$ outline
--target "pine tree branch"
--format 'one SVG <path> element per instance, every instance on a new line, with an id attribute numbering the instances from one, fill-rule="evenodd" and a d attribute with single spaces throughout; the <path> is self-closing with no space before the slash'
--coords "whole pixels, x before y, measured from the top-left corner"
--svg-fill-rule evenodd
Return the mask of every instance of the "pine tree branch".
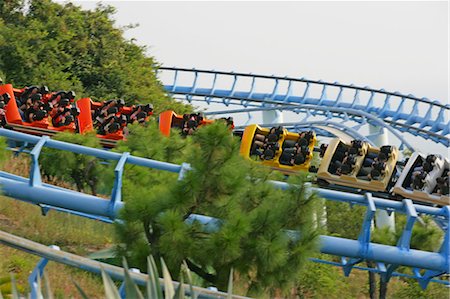
<path id="1" fill-rule="evenodd" d="M 188 211 L 188 212 L 184 214 L 183 219 L 184 220 L 186 220 L 190 215 L 194 213 L 194 212 L 197 207 L 197 205 L 193 205 L 195 206 L 191 206 Z"/>
<path id="2" fill-rule="evenodd" d="M 189 269 L 207 281 L 211 283 L 215 283 L 217 279 L 217 277 L 216 276 L 206 272 L 200 267 L 196 265 L 191 261 L 188 259 L 186 259 L 186 263 L 187 263 Z"/>

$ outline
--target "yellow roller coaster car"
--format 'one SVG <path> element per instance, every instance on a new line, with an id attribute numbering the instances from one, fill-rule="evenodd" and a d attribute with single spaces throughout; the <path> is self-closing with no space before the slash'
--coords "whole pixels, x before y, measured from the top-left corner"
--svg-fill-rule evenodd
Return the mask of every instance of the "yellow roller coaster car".
<path id="1" fill-rule="evenodd" d="M 331 184 L 340 185 L 372 191 L 389 191 L 388 188 L 391 178 L 394 173 L 399 153 L 397 148 L 392 146 L 374 147 L 365 142 L 354 140 L 348 144 L 338 138 L 331 141 L 326 149 L 322 154 L 323 155 L 321 163 L 317 173 L 317 178 Z"/>
<path id="2" fill-rule="evenodd" d="M 254 124 L 247 127 L 243 133 L 240 150 L 241 155 L 249 159 L 258 161 L 264 165 L 288 174 L 302 170 L 308 170 L 310 166 L 316 138 L 315 133 L 311 131 L 297 133 L 289 132 L 282 127 L 264 128 Z"/>

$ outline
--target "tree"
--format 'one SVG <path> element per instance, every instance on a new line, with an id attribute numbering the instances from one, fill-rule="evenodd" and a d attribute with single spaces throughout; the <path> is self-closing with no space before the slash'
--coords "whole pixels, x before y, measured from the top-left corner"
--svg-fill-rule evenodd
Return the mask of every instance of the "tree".
<path id="1" fill-rule="evenodd" d="M 155 73 L 158 63 L 151 57 L 145 56 L 146 48 L 122 37 L 126 28 L 117 28 L 112 17 L 115 11 L 113 7 L 99 4 L 94 10 L 84 10 L 70 2 L 63 5 L 46 0 L 35 0 L 27 1 L 28 6 L 21 0 L 0 1 L 0 72 L 5 76 L 4 81 L 19 86 L 46 84 L 51 90 L 68 89 L 75 90 L 79 96 L 91 97 L 95 100 L 122 98 L 129 104 L 142 103 L 153 103 L 156 113 L 169 109 L 182 113 L 190 110 L 190 106 L 174 101 L 165 92 Z"/>
<path id="2" fill-rule="evenodd" d="M 313 212 L 316 195 L 307 191 L 304 185 L 305 176 L 291 177 L 290 182 L 298 185 L 286 192 L 274 188 L 266 181 L 273 176 L 265 169 L 245 160 L 238 155 L 239 143 L 223 123 L 217 122 L 212 125 L 202 127 L 192 137 L 192 144 L 182 159 L 190 164 L 192 168 L 182 180 L 176 181 L 173 177 L 162 185 L 155 184 L 141 188 L 129 189 L 125 196 L 126 204 L 122 214 L 123 224 L 118 224 L 118 233 L 125 245 L 121 250 L 138 266 L 145 265 L 145 257 L 150 253 L 156 257 L 163 256 L 172 272 L 177 273 L 178 266 L 184 259 L 191 270 L 208 282 L 226 290 L 226 284 L 231 267 L 235 270 L 248 287 L 248 294 L 258 294 L 262 292 L 269 292 L 273 295 L 276 289 L 285 291 L 295 286 L 299 279 L 299 274 L 305 263 L 305 259 L 316 249 L 317 233 L 313 225 Z M 215 229 L 206 232 L 198 222 L 188 225 L 185 220 L 193 213 L 205 215 L 220 219 Z M 286 234 L 287 229 L 301 232 L 293 239 Z M 158 144 L 159 140 L 146 140 L 147 144 Z M 173 133 L 175 139 L 180 138 Z"/>
<path id="3" fill-rule="evenodd" d="M 107 168 L 100 164 L 100 160 L 95 157 L 91 156 L 74 153 L 67 151 L 58 150 L 44 147 L 39 158 L 42 173 L 48 177 L 57 179 L 66 182 L 75 184 L 78 191 L 83 191 L 88 187 L 93 195 L 96 195 L 98 186 L 105 174 L 104 171 Z M 101 148 L 98 138 L 93 134 L 86 135 L 67 133 L 59 133 L 51 139 L 73 143 L 95 148 Z"/>
<path id="4" fill-rule="evenodd" d="M 335 267 L 330 267 L 330 265 L 309 261 L 306 265 L 305 271 L 300 276 L 300 281 L 298 289 L 298 293 L 301 294 L 300 298 L 348 298 L 350 290 L 347 282 L 347 278 L 342 275 L 339 268 Z M 328 257 L 320 253 L 317 257 L 323 259 Z"/>

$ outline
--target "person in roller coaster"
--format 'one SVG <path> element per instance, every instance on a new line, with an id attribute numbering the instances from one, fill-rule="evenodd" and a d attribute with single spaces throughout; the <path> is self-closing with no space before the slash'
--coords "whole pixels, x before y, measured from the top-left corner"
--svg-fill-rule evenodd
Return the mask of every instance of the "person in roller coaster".
<path id="1" fill-rule="evenodd" d="M 10 99 L 10 95 L 7 93 L 3 93 L 5 94 L 0 95 L 0 128 L 5 127 L 7 123 L 6 122 L 6 108 L 5 108 L 8 103 Z M 1 81 L 1 77 L 0 79 Z"/>
<path id="2" fill-rule="evenodd" d="M 422 161 L 421 165 L 418 166 L 414 168 L 411 174 L 410 181 L 411 179 L 411 184 L 410 186 L 412 190 L 422 190 L 425 185 L 427 176 L 434 168 L 437 157 L 434 155 L 428 155 L 424 161 Z"/>
<path id="3" fill-rule="evenodd" d="M 103 135 L 110 134 L 118 132 L 121 128 L 121 124 L 120 121 L 122 119 L 115 115 L 108 117 L 99 127 L 97 131 L 100 135 Z M 116 107 L 112 108 L 113 109 Z"/>
<path id="4" fill-rule="evenodd" d="M 116 116 L 119 112 L 121 112 L 125 104 L 124 100 L 120 99 L 119 100 L 113 99 L 114 100 L 104 101 L 102 107 L 93 112 L 94 126 L 98 128 L 102 127 L 102 126 L 106 125 L 106 123 L 110 122 L 112 117 Z"/>
<path id="5" fill-rule="evenodd" d="M 73 91 L 64 91 L 63 90 L 50 94 L 46 97 L 44 97 L 44 101 L 48 103 L 51 108 L 58 104 L 60 100 L 64 99 L 68 99 L 70 103 L 73 103 L 76 96 L 75 92 Z"/>
<path id="6" fill-rule="evenodd" d="M 32 85 L 33 86 L 25 87 L 24 89 L 20 96 L 19 98 L 18 96 L 18 106 L 22 105 L 35 94 L 40 93 L 42 97 L 44 97 L 48 95 L 49 91 L 48 92 L 48 87 L 44 85 L 40 86 Z"/>
<path id="7" fill-rule="evenodd" d="M 183 116 L 182 131 L 182 135 L 185 136 L 191 135 L 195 132 L 199 125 L 203 120 L 203 115 L 200 113 L 196 113 L 192 114 L 184 114 Z"/>
<path id="8" fill-rule="evenodd" d="M 19 98 L 22 104 L 32 97 L 34 94 L 39 93 L 39 89 L 40 89 L 38 86 L 32 85 L 33 86 L 25 87 L 22 93 Z"/>
<path id="9" fill-rule="evenodd" d="M 131 114 L 129 116 L 128 123 L 132 124 L 133 123 L 137 121 L 137 122 L 141 124 L 145 123 L 147 117 L 153 114 L 153 105 L 151 104 L 146 104 L 144 105 L 140 104 L 142 105 L 133 106 Z"/>
<path id="10" fill-rule="evenodd" d="M 5 107 L 5 103 L 2 101 L 0 101 L 0 128 L 2 128 L 6 126 L 6 110 L 4 109 Z"/>
<path id="11" fill-rule="evenodd" d="M 437 178 L 436 183 L 437 181 L 436 189 L 436 193 L 442 195 L 448 195 L 449 193 L 449 180 L 448 171 L 446 172 L 444 172 L 443 176 Z"/>
<path id="12" fill-rule="evenodd" d="M 57 107 L 53 108 L 52 113 L 52 124 L 54 127 L 58 127 L 67 126 L 74 122 L 76 117 L 80 114 L 80 113 L 79 109 L 75 106 L 76 105 L 70 104 L 70 100 L 66 98 L 62 98 L 57 104 Z"/>
<path id="13" fill-rule="evenodd" d="M 122 99 L 110 99 L 112 100 L 105 101 L 103 102 L 102 107 L 96 110 L 95 113 L 96 113 L 95 116 L 106 116 L 108 113 L 109 115 L 108 110 L 115 107 L 119 113 L 120 113 L 125 105 L 125 101 Z"/>
<path id="14" fill-rule="evenodd" d="M 107 118 L 101 126 L 99 126 L 97 133 L 101 135 L 112 134 L 118 132 L 119 130 L 123 130 L 125 136 L 129 132 L 125 130 L 128 123 L 128 119 L 126 115 L 122 114 L 114 114 Z M 145 120 L 145 116 L 144 118 L 138 120 L 142 123 L 146 121 Z"/>
<path id="15" fill-rule="evenodd" d="M 382 152 L 380 152 L 376 158 L 375 156 L 375 158 L 371 164 L 371 166 L 370 173 L 367 175 L 368 179 L 377 180 L 381 179 L 381 178 L 385 173 L 387 159 L 388 159 L 386 154 Z"/>
<path id="16" fill-rule="evenodd" d="M 153 104 L 142 104 L 134 106 L 129 114 L 124 114 L 125 101 L 122 99 L 112 99 L 114 100 L 104 101 L 102 107 L 93 112 L 94 125 L 97 129 L 98 134 L 105 135 L 115 133 L 126 128 L 127 124 L 131 124 L 136 122 L 143 125 L 146 121 L 147 117 L 153 113 Z"/>
<path id="17" fill-rule="evenodd" d="M 40 87 L 34 85 L 25 88 L 20 96 L 16 98 L 17 107 L 19 108 L 19 112 L 21 116 L 23 121 L 30 121 L 27 117 L 26 112 L 33 104 L 32 97 L 39 93 L 41 102 L 44 95 L 45 97 L 48 93 L 48 87 L 44 85 Z M 42 107 L 45 108 L 45 106 Z"/>
<path id="18" fill-rule="evenodd" d="M 234 122 L 233 117 L 226 117 L 228 118 L 223 117 L 219 119 L 224 121 L 226 122 L 224 123 L 228 124 L 226 125 L 232 128 L 234 128 Z"/>
<path id="19" fill-rule="evenodd" d="M 280 137 L 283 133 L 283 127 L 279 126 L 277 127 L 272 127 L 269 131 L 269 133 L 265 136 L 261 134 L 255 134 L 254 142 L 253 144 L 254 148 L 253 152 L 259 156 L 261 160 L 272 160 L 275 156 L 276 151 L 279 149 L 279 145 L 278 140 L 279 142 Z"/>
<path id="20" fill-rule="evenodd" d="M 359 140 L 353 140 L 350 146 L 342 145 L 344 144 L 339 144 L 333 156 L 333 160 L 330 164 L 330 173 L 338 175 L 346 175 L 350 174 L 353 170 L 356 163 L 357 157 L 362 155 L 363 142 Z"/>
<path id="21" fill-rule="evenodd" d="M 42 95 L 39 93 L 34 93 L 31 97 L 31 104 L 25 111 L 25 120 L 28 122 L 38 121 L 42 120 L 49 115 L 47 112 L 44 108 L 44 104 L 42 101 Z"/>
<path id="22" fill-rule="evenodd" d="M 281 164 L 293 166 L 294 165 L 300 165 L 306 162 L 307 158 L 310 154 L 309 144 L 311 143 L 314 136 L 314 131 L 308 131 L 306 132 L 300 132 L 299 137 L 294 144 L 288 143 L 293 141 L 286 140 L 284 143 L 288 145 L 284 148 L 280 158 L 280 162 Z"/>

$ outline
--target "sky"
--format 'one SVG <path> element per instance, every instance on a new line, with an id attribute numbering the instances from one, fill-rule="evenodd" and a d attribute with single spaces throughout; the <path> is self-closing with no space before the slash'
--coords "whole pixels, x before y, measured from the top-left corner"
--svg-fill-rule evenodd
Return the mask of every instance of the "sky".
<path id="1" fill-rule="evenodd" d="M 138 23 L 139 27 L 126 31 L 126 37 L 135 38 L 137 43 L 148 47 L 148 54 L 155 57 L 157 61 L 165 66 L 172 66 L 281 75 L 350 83 L 425 97 L 448 103 L 448 2 L 294 2 L 199 2 L 101 1 L 117 8 L 115 18 L 119 26 Z M 94 8 L 97 1 L 72 1 L 86 8 Z"/>
<path id="2" fill-rule="evenodd" d="M 100 1 L 116 7 L 116 25 L 140 24 L 137 28 L 127 30 L 124 35 L 138 44 L 147 46 L 147 54 L 153 56 L 161 65 L 202 69 L 210 69 L 269 75 L 287 76 L 366 86 L 409 94 L 449 104 L 449 50 L 448 5 L 447 1 L 435 2 L 426 1 L 420 2 L 376 2 L 362 1 L 345 2 L 339 1 L 242 2 L 230 1 L 226 2 L 120 1 Z M 95 8 L 97 1 L 71 1 L 87 9 Z"/>

